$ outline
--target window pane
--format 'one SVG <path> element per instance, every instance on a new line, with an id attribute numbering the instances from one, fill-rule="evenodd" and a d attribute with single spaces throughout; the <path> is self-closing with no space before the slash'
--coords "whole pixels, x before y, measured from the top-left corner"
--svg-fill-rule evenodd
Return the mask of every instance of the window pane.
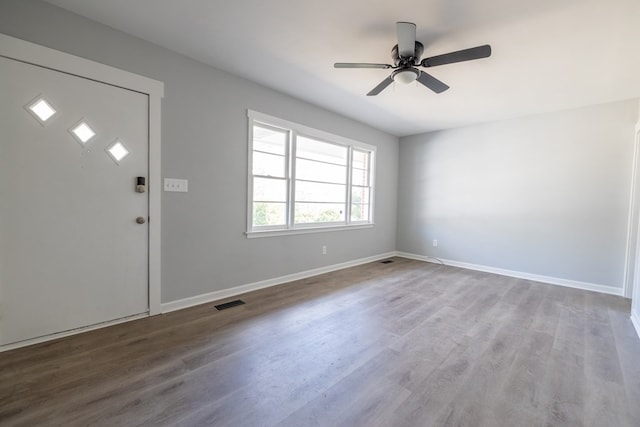
<path id="1" fill-rule="evenodd" d="M 312 223 L 335 222 L 343 222 L 345 219 L 344 208 L 343 204 L 311 203 L 295 203 L 295 223 Z"/>
<path id="2" fill-rule="evenodd" d="M 253 226 L 286 225 L 286 203 L 276 203 L 254 202 L 253 205 Z"/>
<path id="3" fill-rule="evenodd" d="M 364 186 L 368 186 L 369 185 L 368 178 L 368 171 L 354 168 L 352 171 L 352 185 Z"/>
<path id="4" fill-rule="evenodd" d="M 347 165 L 347 147 L 323 142 L 301 136 L 298 136 L 296 146 L 296 157 L 299 157 L 342 165 Z"/>
<path id="5" fill-rule="evenodd" d="M 253 130 L 253 150 L 261 151 L 276 154 L 285 155 L 286 145 L 288 137 L 288 132 L 259 126 L 260 125 L 254 125 Z"/>
<path id="6" fill-rule="evenodd" d="M 353 204 L 351 210 L 351 221 L 369 221 L 369 204 Z"/>
<path id="7" fill-rule="evenodd" d="M 287 192 L 286 185 L 286 180 L 281 179 L 259 178 L 254 178 L 253 195 L 253 201 L 276 202 L 286 202 L 286 196 Z"/>
<path id="8" fill-rule="evenodd" d="M 370 153 L 356 150 L 353 150 L 353 154 L 352 165 L 354 168 L 365 169 L 369 169 L 368 162 L 369 164 L 369 154 Z"/>
<path id="9" fill-rule="evenodd" d="M 327 182 L 335 183 L 346 184 L 347 167 L 319 162 L 310 160 L 300 159 L 296 159 L 296 174 L 297 178 L 304 180 Z"/>
<path id="10" fill-rule="evenodd" d="M 301 181 L 296 181 L 295 196 L 296 194 L 296 201 L 327 202 L 342 203 L 344 204 L 346 196 L 346 185 L 317 183 Z"/>
<path id="11" fill-rule="evenodd" d="M 253 175 L 259 175 L 279 177 L 285 178 L 285 158 L 284 156 L 254 152 L 253 155 Z"/>
<path id="12" fill-rule="evenodd" d="M 352 203 L 356 204 L 369 203 L 369 188 L 367 187 L 353 187 L 352 190 Z"/>

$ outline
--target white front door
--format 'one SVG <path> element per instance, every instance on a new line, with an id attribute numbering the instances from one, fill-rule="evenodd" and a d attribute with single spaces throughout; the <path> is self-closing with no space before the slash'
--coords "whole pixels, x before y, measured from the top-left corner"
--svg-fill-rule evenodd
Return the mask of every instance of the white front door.
<path id="1" fill-rule="evenodd" d="M 136 177 L 148 178 L 149 158 L 149 100 L 147 95 L 57 71 L 0 57 L 0 211 L 0 345 L 8 344 L 144 313 L 149 310 L 148 261 L 148 193 L 136 193 Z M 48 120 L 41 120 L 33 110 L 47 110 L 49 106 L 56 111 Z M 96 135 L 83 142 L 91 134 L 83 124 L 89 127 Z M 42 98 L 48 105 L 38 103 Z"/>

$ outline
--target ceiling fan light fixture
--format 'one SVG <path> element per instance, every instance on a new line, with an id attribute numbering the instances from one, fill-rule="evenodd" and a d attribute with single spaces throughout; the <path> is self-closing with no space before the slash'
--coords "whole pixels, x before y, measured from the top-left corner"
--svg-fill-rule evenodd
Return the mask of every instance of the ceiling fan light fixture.
<path id="1" fill-rule="evenodd" d="M 405 69 L 401 69 L 394 72 L 392 77 L 394 81 L 399 82 L 404 84 L 408 84 L 414 82 L 418 78 L 420 71 L 416 69 L 412 68 L 407 68 Z"/>

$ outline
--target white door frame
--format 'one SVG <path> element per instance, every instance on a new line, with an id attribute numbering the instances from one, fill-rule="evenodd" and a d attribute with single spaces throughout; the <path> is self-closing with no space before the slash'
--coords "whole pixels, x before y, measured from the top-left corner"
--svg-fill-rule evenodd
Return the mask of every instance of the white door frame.
<path id="1" fill-rule="evenodd" d="M 640 237 L 638 233 L 640 222 L 640 198 L 638 193 L 640 190 L 640 120 L 635 129 L 634 149 L 631 181 L 630 202 L 627 233 L 627 240 L 625 266 L 623 289 L 623 296 L 627 298 L 631 298 L 635 280 L 640 280 L 635 273 L 637 270 L 638 250 L 640 247 L 638 241 Z"/>
<path id="2" fill-rule="evenodd" d="M 39 45 L 2 34 L 0 34 L 0 56 L 86 78 L 142 93 L 149 95 L 149 179 L 149 223 L 149 315 L 161 314 L 161 155 L 161 101 L 164 95 L 164 83 L 145 77 Z"/>

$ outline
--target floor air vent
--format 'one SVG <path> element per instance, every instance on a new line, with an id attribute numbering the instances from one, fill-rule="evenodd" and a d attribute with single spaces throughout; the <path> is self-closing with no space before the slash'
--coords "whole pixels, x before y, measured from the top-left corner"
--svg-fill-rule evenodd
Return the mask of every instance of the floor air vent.
<path id="1" fill-rule="evenodd" d="M 240 305 L 244 305 L 245 303 L 244 301 L 240 300 L 236 300 L 217 305 L 215 305 L 215 308 L 220 311 L 226 309 L 234 307 Z"/>
<path id="2" fill-rule="evenodd" d="M 385 261 L 380 261 L 382 262 L 380 263 L 387 264 L 394 262 L 393 260 L 383 260 Z"/>

